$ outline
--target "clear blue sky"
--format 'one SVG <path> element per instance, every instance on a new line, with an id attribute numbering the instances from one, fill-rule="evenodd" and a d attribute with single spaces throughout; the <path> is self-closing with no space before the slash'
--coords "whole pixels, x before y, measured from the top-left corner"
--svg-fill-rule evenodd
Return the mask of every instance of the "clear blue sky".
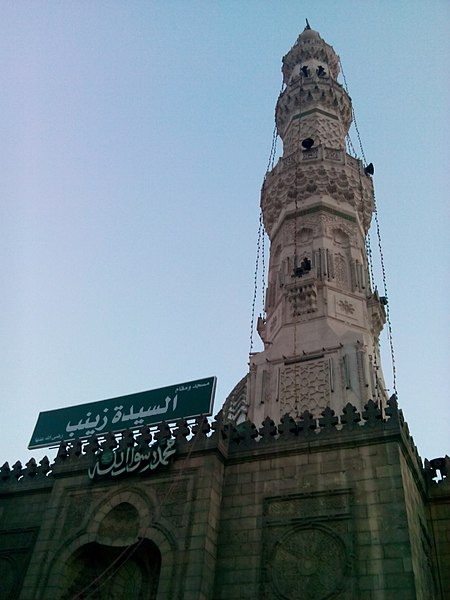
<path id="1" fill-rule="evenodd" d="M 449 139 L 450 3 L 446 1 L 273 1 L 257 0 L 87 1 L 67 2 L 2 2 L 0 9 L 0 150 L 1 346 L 0 463 L 44 456 L 45 450 L 30 453 L 26 448 L 40 411 L 94 401 L 217 374 L 217 409 L 247 368 L 260 188 L 270 153 L 275 104 L 281 85 L 281 59 L 304 28 L 305 16 L 341 56 L 367 159 L 375 164 L 374 180 L 385 258 L 395 349 L 399 399 L 422 457 L 431 458 L 449 453 L 449 296 Z M 392 385 L 389 353 L 384 352 L 384 370 L 388 385 Z"/>

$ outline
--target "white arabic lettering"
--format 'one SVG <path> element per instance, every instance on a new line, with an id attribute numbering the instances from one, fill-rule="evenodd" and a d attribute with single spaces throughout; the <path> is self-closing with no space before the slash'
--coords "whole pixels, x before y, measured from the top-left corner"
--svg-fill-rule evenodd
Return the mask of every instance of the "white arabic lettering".
<path id="1" fill-rule="evenodd" d="M 114 410 L 117 411 L 113 417 L 112 419 L 112 423 L 114 424 L 118 422 L 122 417 L 122 412 L 123 406 L 122 405 L 114 407 Z"/>
<path id="2" fill-rule="evenodd" d="M 131 473 L 135 471 L 142 473 L 148 470 L 152 471 L 161 466 L 168 466 L 170 457 L 176 452 L 175 439 L 169 438 L 163 446 L 159 445 L 153 448 L 149 448 L 148 452 L 144 452 L 128 447 L 125 453 L 122 449 L 115 452 L 106 451 L 100 456 L 95 464 L 88 471 L 88 475 L 90 479 L 94 479 L 96 475 L 101 476 L 110 475 L 114 477 L 118 476 L 126 472 Z"/>
<path id="3" fill-rule="evenodd" d="M 167 396 L 162 404 L 150 406 L 145 409 L 142 405 L 136 413 L 132 404 L 128 413 L 124 412 L 124 405 L 119 405 L 114 407 L 115 413 L 110 421 L 114 425 L 131 421 L 133 425 L 137 427 L 143 425 L 148 418 L 169 413 L 174 414 L 177 408 L 178 402 L 178 394 L 188 392 L 201 388 L 210 386 L 210 382 L 198 383 L 176 386 L 173 398 Z M 66 426 L 65 430 L 69 434 L 69 438 L 73 438 L 77 432 L 82 432 L 82 435 L 89 436 L 106 429 L 108 425 L 108 416 L 105 414 L 92 417 L 92 412 L 86 412 L 85 419 L 81 418 L 77 423 L 73 424 L 69 421 Z M 102 412 L 107 413 L 109 409 L 105 408 Z M 64 435 L 59 435 L 58 439 L 63 439 Z"/>
<path id="4" fill-rule="evenodd" d="M 169 405 L 172 400 L 168 395 L 165 400 L 165 406 L 158 405 L 151 407 L 149 407 L 146 411 L 142 406 L 138 412 L 134 412 L 134 406 L 131 407 L 129 414 L 126 414 L 121 417 L 122 421 L 126 421 L 133 420 L 135 425 L 140 425 L 144 423 L 144 418 L 155 415 L 163 414 L 167 412 L 169 408 Z M 175 396 L 173 401 L 176 408 L 177 397 Z"/>

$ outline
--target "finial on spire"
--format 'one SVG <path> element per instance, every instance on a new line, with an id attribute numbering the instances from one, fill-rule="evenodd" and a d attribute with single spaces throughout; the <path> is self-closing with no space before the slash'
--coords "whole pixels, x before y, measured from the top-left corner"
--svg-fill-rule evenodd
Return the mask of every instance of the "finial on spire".
<path id="1" fill-rule="evenodd" d="M 309 24 L 307 17 L 306 20 L 306 25 L 305 30 L 310 30 L 311 28 Z"/>

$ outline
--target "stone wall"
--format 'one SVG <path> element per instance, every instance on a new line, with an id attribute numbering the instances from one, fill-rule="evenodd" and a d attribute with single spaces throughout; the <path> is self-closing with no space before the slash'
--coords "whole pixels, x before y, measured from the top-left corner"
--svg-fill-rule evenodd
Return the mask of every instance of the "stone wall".
<path id="1" fill-rule="evenodd" d="M 386 600 L 445 598 L 448 590 L 448 542 L 445 531 L 449 518 L 446 470 L 437 484 L 430 464 L 424 472 L 395 399 L 391 399 L 385 415 L 370 401 L 361 416 L 348 404 L 339 418 L 327 408 L 318 421 L 305 412 L 297 422 L 287 416 L 277 425 L 267 418 L 259 429 L 248 421 L 237 427 L 223 422 L 220 412 L 212 424 L 202 417 L 192 426 L 181 420 L 171 431 L 164 423 L 153 436 L 161 444 L 175 438 L 177 451 L 170 466 L 147 474 L 88 479 L 88 469 L 100 454 L 118 448 L 148 448 L 153 442 L 147 429 L 136 436 L 128 431 L 119 438 L 90 439 L 88 444 L 61 445 L 54 463 L 2 465 L 0 476 L 0 565 L 2 573 L 0 597 L 33 600 L 52 598 L 81 598 L 85 592 L 100 598 L 117 593 L 119 597 L 198 600 L 297 598 L 320 600 L 324 598 Z"/>
<path id="2" fill-rule="evenodd" d="M 450 472 L 450 459 L 447 455 L 445 458 L 440 458 L 429 461 L 425 460 L 425 475 L 428 484 L 427 497 L 427 517 L 433 540 L 432 557 L 434 578 L 440 595 L 443 599 L 450 598 L 450 480 L 448 476 Z"/>

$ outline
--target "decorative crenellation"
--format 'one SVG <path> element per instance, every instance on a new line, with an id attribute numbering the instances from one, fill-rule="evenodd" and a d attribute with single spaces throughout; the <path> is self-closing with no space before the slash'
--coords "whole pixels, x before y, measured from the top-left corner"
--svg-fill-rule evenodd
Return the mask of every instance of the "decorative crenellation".
<path id="1" fill-rule="evenodd" d="M 47 456 L 45 456 L 39 463 L 39 467 L 35 459 L 31 458 L 26 464 L 24 469 L 20 461 L 16 461 L 12 467 L 10 467 L 8 462 L 5 462 L 0 469 L 0 483 L 10 481 L 17 481 L 21 479 L 34 480 L 40 480 L 46 477 L 51 471 L 49 460 Z"/>
<path id="2" fill-rule="evenodd" d="M 386 409 L 382 412 L 377 402 L 369 400 L 360 414 L 353 404 L 347 403 L 339 417 L 328 405 L 321 413 L 321 418 L 316 418 L 307 410 L 303 411 L 297 420 L 287 414 L 282 417 L 278 425 L 267 416 L 259 429 L 249 420 L 236 425 L 224 420 L 221 410 L 211 422 L 207 417 L 201 415 L 192 422 L 181 419 L 172 424 L 163 422 L 153 432 L 146 426 L 135 432 L 128 430 L 120 434 L 109 433 L 104 436 L 93 436 L 88 440 L 77 440 L 60 444 L 54 463 L 50 465 L 48 458 L 44 457 L 38 465 L 33 457 L 26 464 L 24 468 L 19 460 L 11 468 L 6 461 L 0 469 L 0 485 L 8 486 L 20 483 L 37 483 L 51 480 L 55 474 L 61 471 L 87 469 L 101 451 L 117 448 L 132 448 L 142 451 L 149 448 L 156 442 L 170 438 L 175 439 L 179 452 L 188 452 L 195 446 L 196 450 L 219 448 L 225 454 L 238 452 L 251 448 L 261 448 L 267 445 L 278 445 L 287 442 L 310 442 L 314 440 L 324 440 L 331 436 L 354 434 L 360 431 L 399 431 L 412 450 L 418 465 L 421 461 L 394 394 L 388 401 Z M 437 470 L 441 473 L 441 479 L 446 482 L 450 458 L 447 457 L 430 462 L 426 461 L 426 473 L 429 480 L 435 478 Z"/>
<path id="3" fill-rule="evenodd" d="M 447 454 L 445 457 L 440 457 L 429 460 L 425 458 L 424 465 L 424 473 L 426 481 L 429 486 L 437 485 L 450 487 L 450 480 L 449 476 L 450 472 L 450 458 Z"/>

